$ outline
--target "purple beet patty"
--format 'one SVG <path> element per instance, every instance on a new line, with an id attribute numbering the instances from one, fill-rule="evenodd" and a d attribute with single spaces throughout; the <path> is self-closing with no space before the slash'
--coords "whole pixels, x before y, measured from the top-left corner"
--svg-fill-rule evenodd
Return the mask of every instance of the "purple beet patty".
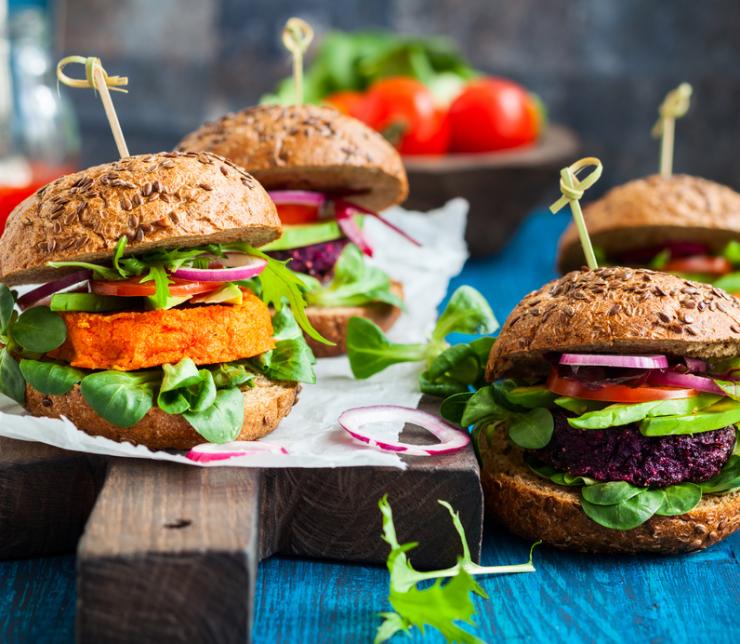
<path id="1" fill-rule="evenodd" d="M 280 251 L 273 251 L 269 253 L 274 258 L 283 261 L 291 258 L 290 266 L 291 270 L 307 274 L 323 281 L 330 277 L 337 260 L 348 241 L 346 238 L 338 240 L 311 245 L 300 248 Z"/>
<path id="2" fill-rule="evenodd" d="M 531 452 L 536 458 L 558 470 L 577 476 L 585 476 L 601 481 L 627 481 L 635 485 L 663 487 L 687 481 L 700 482 L 707 480 L 718 473 L 731 455 L 735 440 L 735 431 L 733 427 L 691 435 L 681 435 L 661 437 L 645 437 L 640 433 L 636 424 L 602 430 L 580 430 L 568 426 L 566 414 L 555 412 L 555 428 L 551 442 L 545 448 Z"/>

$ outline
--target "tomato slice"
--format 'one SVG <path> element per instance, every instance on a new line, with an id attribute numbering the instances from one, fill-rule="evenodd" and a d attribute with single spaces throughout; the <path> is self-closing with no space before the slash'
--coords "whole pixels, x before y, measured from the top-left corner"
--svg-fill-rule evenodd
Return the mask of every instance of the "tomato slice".
<path id="1" fill-rule="evenodd" d="M 560 376 L 554 369 L 548 378 L 547 386 L 550 391 L 559 395 L 583 399 L 619 403 L 639 403 L 660 400 L 688 398 L 696 396 L 697 390 L 689 388 L 679 388 L 641 385 L 634 387 L 619 384 L 605 385 L 598 388 L 590 388 L 576 379 Z"/>
<path id="2" fill-rule="evenodd" d="M 91 285 L 92 292 L 101 295 L 125 297 L 145 297 L 154 295 L 156 290 L 155 285 L 153 281 L 141 283 L 141 276 L 119 281 L 106 281 L 92 280 Z M 222 287 L 224 283 L 218 282 L 195 282 L 170 278 L 172 282 L 169 286 L 169 291 L 171 296 L 179 297 L 211 292 Z"/>
<path id="3" fill-rule="evenodd" d="M 319 207 L 315 206 L 294 204 L 281 204 L 276 206 L 281 222 L 286 225 L 291 225 L 317 222 L 319 218 Z"/>
<path id="4" fill-rule="evenodd" d="M 661 270 L 668 272 L 672 272 L 700 274 L 723 275 L 732 272 L 732 265 L 726 258 L 706 255 L 696 255 L 688 257 L 669 260 Z"/>

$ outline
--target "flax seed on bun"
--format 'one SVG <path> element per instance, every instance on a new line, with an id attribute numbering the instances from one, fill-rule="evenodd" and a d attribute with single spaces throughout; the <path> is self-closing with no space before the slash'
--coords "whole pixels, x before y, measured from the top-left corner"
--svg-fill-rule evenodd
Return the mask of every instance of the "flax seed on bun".
<path id="1" fill-rule="evenodd" d="M 728 187 L 699 177 L 684 175 L 675 175 L 670 177 L 652 176 L 631 181 L 610 191 L 602 198 L 587 205 L 583 211 L 592 241 L 609 256 L 627 251 L 655 246 L 672 241 L 691 241 L 704 244 L 719 253 L 729 241 L 740 238 L 740 194 Z M 571 224 L 561 238 L 559 246 L 558 267 L 561 272 L 577 269 L 585 262 L 575 226 Z"/>
<path id="2" fill-rule="evenodd" d="M 383 137 L 359 121 L 329 107 L 310 105 L 261 105 L 230 114 L 206 124 L 183 139 L 178 147 L 181 151 L 214 152 L 227 158 L 247 170 L 268 190 L 292 189 L 317 191 L 336 196 L 351 196 L 352 201 L 373 210 L 380 210 L 403 201 L 408 193 L 407 177 L 399 154 Z"/>
<path id="3" fill-rule="evenodd" d="M 184 248 L 212 243 L 247 241 L 258 247 L 281 236 L 281 228 L 275 207 L 265 190 L 251 176 L 229 161 L 214 154 L 166 152 L 131 157 L 64 176 L 42 188 L 18 205 L 9 218 L 0 242 L 0 282 L 10 285 L 48 281 L 64 273 L 46 266 L 49 261 L 76 261 L 93 262 L 110 259 L 120 237 L 128 236 L 127 253 L 141 253 L 161 247 Z"/>
<path id="4" fill-rule="evenodd" d="M 515 375 L 546 375 L 550 367 L 545 355 L 552 352 L 613 353 L 663 353 L 709 359 L 740 355 L 740 300 L 710 285 L 686 280 L 674 275 L 649 270 L 616 267 L 574 271 L 526 296 L 509 315 L 490 354 L 486 372 L 489 379 Z"/>

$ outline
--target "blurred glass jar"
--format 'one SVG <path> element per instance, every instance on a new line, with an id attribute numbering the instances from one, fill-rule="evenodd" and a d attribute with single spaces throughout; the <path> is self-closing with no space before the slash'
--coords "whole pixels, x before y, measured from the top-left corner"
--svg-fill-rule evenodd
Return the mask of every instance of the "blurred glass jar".
<path id="1" fill-rule="evenodd" d="M 74 170 L 78 163 L 79 137 L 75 116 L 67 100 L 56 91 L 55 62 L 53 57 L 48 16 L 43 7 L 33 2 L 11 3 L 9 13 L 7 0 L 0 0 L 0 233 L 4 228 L 6 219 L 15 206 L 41 186 L 62 175 Z"/>

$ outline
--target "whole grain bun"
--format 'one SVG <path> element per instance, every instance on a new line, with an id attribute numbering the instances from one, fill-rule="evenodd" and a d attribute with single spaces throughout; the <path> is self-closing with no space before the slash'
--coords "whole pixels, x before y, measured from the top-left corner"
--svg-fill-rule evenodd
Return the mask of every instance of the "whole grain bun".
<path id="1" fill-rule="evenodd" d="M 64 416 L 80 429 L 91 435 L 102 436 L 117 441 L 144 445 L 152 449 L 188 449 L 196 445 L 206 442 L 181 415 L 169 415 L 155 406 L 134 426 L 125 428 L 114 425 L 98 415 L 85 401 L 77 384 L 68 394 L 61 396 L 45 395 L 27 385 L 25 406 L 32 415 L 56 418 Z M 245 400 L 244 421 L 241 432 L 235 440 L 256 440 L 270 433 L 289 412 L 296 401 L 300 387 L 298 383 L 276 382 L 257 375 L 253 387 L 242 388 Z"/>
<path id="2" fill-rule="evenodd" d="M 653 270 L 615 267 L 572 272 L 527 295 L 509 315 L 491 351 L 487 367 L 487 377 L 491 380 L 506 376 L 541 376 L 549 373 L 550 363 L 546 358 L 549 352 L 668 354 L 709 359 L 740 356 L 740 300 L 717 288 Z"/>
<path id="3" fill-rule="evenodd" d="M 608 529 L 590 520 L 581 508 L 579 491 L 554 484 L 533 474 L 522 459 L 522 451 L 507 440 L 505 429 L 501 426 L 492 432 L 481 431 L 478 436 L 478 447 L 482 464 L 481 477 L 488 513 L 515 533 L 531 541 L 540 539 L 547 544 L 564 549 L 597 553 L 628 553 L 649 552 L 670 554 L 694 551 L 705 548 L 731 535 L 740 528 L 740 490 L 724 495 L 706 495 L 694 509 L 682 515 L 669 517 L 655 516 L 637 528 L 625 531 Z"/>
<path id="4" fill-rule="evenodd" d="M 307 307 L 306 312 L 311 323 L 323 337 L 335 343 L 334 347 L 320 343 L 307 336 L 306 339 L 316 357 L 332 357 L 345 354 L 347 350 L 347 330 L 351 317 L 362 317 L 368 319 L 377 325 L 384 331 L 388 331 L 393 325 L 401 314 L 401 308 L 385 303 L 374 303 L 369 305 L 350 307 Z M 403 289 L 401 283 L 393 281 L 390 290 L 399 297 L 403 299 Z"/>
<path id="5" fill-rule="evenodd" d="M 690 241 L 706 244 L 719 253 L 729 241 L 740 237 L 740 194 L 725 186 L 699 177 L 680 175 L 666 177 L 656 176 L 631 181 L 608 192 L 603 198 L 587 205 L 584 209 L 584 215 L 592 241 L 609 255 L 626 251 L 651 247 L 670 241 Z M 559 246 L 558 267 L 561 272 L 577 269 L 585 263 L 576 228 L 572 223 L 561 237 Z"/>
<path id="6" fill-rule="evenodd" d="M 179 150 L 216 152 L 246 169 L 268 190 L 293 189 L 313 190 L 336 196 L 351 196 L 353 201 L 370 209 L 379 210 L 403 202 L 408 193 L 407 177 L 399 154 L 383 137 L 359 121 L 330 107 L 311 105 L 261 105 L 230 114 L 203 126 L 183 139 L 178 146 Z"/>
<path id="7" fill-rule="evenodd" d="M 208 153 L 165 153 L 130 157 L 65 176 L 42 188 L 18 205 L 11 214 L 0 242 L 0 281 L 9 284 L 44 282 L 59 276 L 62 272 L 45 266 L 50 261 L 78 261 L 93 262 L 110 259 L 120 236 L 128 236 L 127 253 L 139 253 L 161 247 L 189 247 L 212 243 L 247 241 L 258 247 L 281 236 L 281 227 L 274 204 L 263 188 L 249 175 L 229 161 Z"/>

